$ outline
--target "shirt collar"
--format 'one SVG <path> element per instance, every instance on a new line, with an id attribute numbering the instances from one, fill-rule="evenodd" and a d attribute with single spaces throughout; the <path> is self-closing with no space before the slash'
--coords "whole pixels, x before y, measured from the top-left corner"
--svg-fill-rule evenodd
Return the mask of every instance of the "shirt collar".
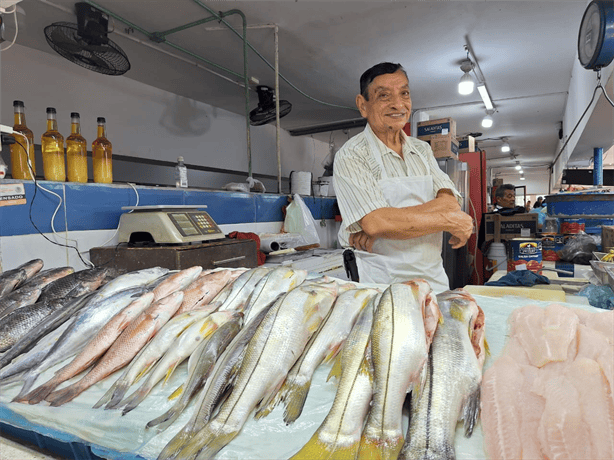
<path id="1" fill-rule="evenodd" d="M 387 146 L 377 137 L 368 123 L 367 124 L 364 131 L 365 135 L 369 136 L 374 139 L 376 144 L 379 148 L 382 155 L 385 154 L 390 154 L 400 158 L 398 154 Z M 403 141 L 403 149 L 404 157 L 406 153 L 413 153 L 413 152 L 408 141 L 408 137 L 405 132 L 401 129 L 401 134 Z"/>

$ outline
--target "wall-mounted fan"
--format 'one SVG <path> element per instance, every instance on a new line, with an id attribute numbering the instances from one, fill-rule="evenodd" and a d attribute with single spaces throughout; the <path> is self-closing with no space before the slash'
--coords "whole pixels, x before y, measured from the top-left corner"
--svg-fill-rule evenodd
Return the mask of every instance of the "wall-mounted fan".
<path id="1" fill-rule="evenodd" d="M 584 68 L 592 70 L 598 70 L 609 65 L 614 58 L 614 2 L 610 1 L 596 0 L 590 3 L 584 13 L 579 31 L 578 42 L 578 56 L 581 64 Z"/>
<path id="2" fill-rule="evenodd" d="M 257 88 L 257 92 L 259 101 L 257 108 L 251 111 L 249 116 L 251 126 L 259 126 L 274 121 L 276 118 L 276 112 L 275 93 L 274 89 L 260 84 Z M 280 112 L 280 118 L 288 114 L 291 110 L 292 104 L 286 100 L 279 100 Z"/>
<path id="3" fill-rule="evenodd" d="M 44 32 L 48 43 L 60 55 L 74 63 L 93 71 L 109 75 L 122 75 L 130 69 L 130 64 L 126 55 L 122 49 L 107 37 L 108 16 L 96 8 L 84 2 L 75 3 L 77 18 L 77 24 L 65 22 L 58 22 L 45 27 Z"/>

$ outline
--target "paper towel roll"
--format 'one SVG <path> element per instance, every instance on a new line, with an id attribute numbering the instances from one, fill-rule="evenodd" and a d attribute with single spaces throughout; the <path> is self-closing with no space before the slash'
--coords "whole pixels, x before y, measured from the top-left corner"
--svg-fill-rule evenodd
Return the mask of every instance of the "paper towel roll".
<path id="1" fill-rule="evenodd" d="M 291 194 L 297 193 L 300 195 L 309 196 L 311 195 L 312 177 L 312 173 L 305 171 L 292 171 L 290 174 L 290 188 Z"/>

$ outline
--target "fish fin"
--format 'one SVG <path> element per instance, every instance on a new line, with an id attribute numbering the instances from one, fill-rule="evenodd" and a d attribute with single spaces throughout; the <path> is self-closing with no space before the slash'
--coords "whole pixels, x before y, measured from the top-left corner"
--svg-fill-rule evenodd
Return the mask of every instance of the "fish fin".
<path id="1" fill-rule="evenodd" d="M 138 390 L 133 393 L 128 401 L 122 411 L 122 416 L 133 410 L 135 408 L 142 402 L 149 393 L 150 388 L 149 388 L 144 385 L 142 385 Z"/>
<path id="2" fill-rule="evenodd" d="M 129 386 L 130 386 L 128 382 L 124 381 L 118 381 L 115 385 L 115 389 L 111 395 L 109 401 L 105 407 L 105 410 L 117 408 L 120 404 L 125 395 L 128 390 Z"/>
<path id="3" fill-rule="evenodd" d="M 33 404 L 37 404 L 43 400 L 58 386 L 62 383 L 62 381 L 54 377 L 44 384 L 33 390 L 31 392 L 19 399 L 15 398 L 12 402 L 17 402 Z"/>
<path id="4" fill-rule="evenodd" d="M 486 339 L 484 339 L 484 347 L 486 355 L 491 355 L 490 348 Z"/>
<path id="5" fill-rule="evenodd" d="M 217 330 L 218 326 L 214 322 L 210 321 L 205 321 L 201 327 L 199 332 L 202 334 L 203 338 L 207 337 Z"/>
<path id="6" fill-rule="evenodd" d="M 463 410 L 462 415 L 462 420 L 464 421 L 465 437 L 469 438 L 472 435 L 474 427 L 477 422 L 479 416 L 480 410 L 481 388 L 479 384 L 476 389 L 468 396 L 464 402 Z"/>
<path id="7" fill-rule="evenodd" d="M 403 448 L 404 440 L 402 436 L 394 438 L 373 438 L 369 437 L 362 435 L 357 457 L 361 460 L 396 460 L 400 451 Z"/>
<path id="8" fill-rule="evenodd" d="M 279 403 L 282 399 L 282 395 L 280 390 L 285 380 L 281 382 L 267 394 L 263 398 L 256 406 L 256 411 L 254 417 L 256 419 L 260 419 L 268 416 Z"/>
<path id="9" fill-rule="evenodd" d="M 180 361 L 178 360 L 172 364 L 167 371 L 165 377 L 163 381 L 162 386 L 166 385 L 166 384 L 174 372 L 177 367 L 180 363 Z"/>
<path id="10" fill-rule="evenodd" d="M 168 395 L 168 399 L 169 401 L 175 399 L 180 396 L 183 392 L 183 388 L 184 386 L 182 383 L 169 397 Z"/>
<path id="11" fill-rule="evenodd" d="M 188 443 L 192 437 L 194 433 L 192 430 L 190 425 L 188 424 L 181 429 L 166 445 L 162 451 L 157 458 L 157 460 L 172 460 L 176 458 L 178 454 L 182 447 Z"/>
<path id="12" fill-rule="evenodd" d="M 79 385 L 80 381 L 79 382 L 59 390 L 52 392 L 44 399 L 49 402 L 51 406 L 57 407 L 69 402 L 79 395 L 84 389 Z"/>
<path id="13" fill-rule="evenodd" d="M 339 352 L 342 348 L 344 341 L 342 341 L 337 344 L 333 346 L 325 358 L 324 357 L 323 363 L 328 363 L 334 359 L 339 353 Z"/>
<path id="14" fill-rule="evenodd" d="M 346 447 L 338 447 L 334 444 L 329 444 L 324 442 L 319 439 L 319 431 L 317 431 L 306 444 L 295 454 L 289 460 L 351 460 L 355 459 L 358 451 L 359 443 L 355 443 Z"/>
<path id="15" fill-rule="evenodd" d="M 149 371 L 155 363 L 157 361 L 153 361 L 149 363 L 148 363 L 139 373 L 135 378 L 133 382 L 133 384 L 136 384 L 145 374 L 149 372 Z"/>
<path id="16" fill-rule="evenodd" d="M 194 435 L 190 441 L 179 453 L 175 458 L 184 460 L 187 459 L 201 458 L 206 459 L 214 458 L 216 454 L 238 435 L 239 430 L 235 431 L 221 433 L 213 428 L 209 424 Z"/>
<path id="17" fill-rule="evenodd" d="M 281 394 L 286 407 L 284 414 L 284 422 L 289 425 L 295 422 L 301 414 L 310 388 L 311 380 L 309 380 L 302 384 L 297 383 L 296 380 L 288 383 L 287 379 L 279 393 Z"/>

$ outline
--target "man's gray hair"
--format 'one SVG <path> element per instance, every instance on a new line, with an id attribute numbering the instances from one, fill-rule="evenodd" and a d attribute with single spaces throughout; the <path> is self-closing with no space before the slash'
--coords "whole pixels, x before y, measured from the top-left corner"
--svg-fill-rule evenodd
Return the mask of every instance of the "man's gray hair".
<path id="1" fill-rule="evenodd" d="M 496 188 L 495 194 L 495 198 L 503 198 L 505 194 L 505 191 L 510 190 L 514 191 L 515 193 L 515 186 L 512 184 L 502 184 Z"/>

